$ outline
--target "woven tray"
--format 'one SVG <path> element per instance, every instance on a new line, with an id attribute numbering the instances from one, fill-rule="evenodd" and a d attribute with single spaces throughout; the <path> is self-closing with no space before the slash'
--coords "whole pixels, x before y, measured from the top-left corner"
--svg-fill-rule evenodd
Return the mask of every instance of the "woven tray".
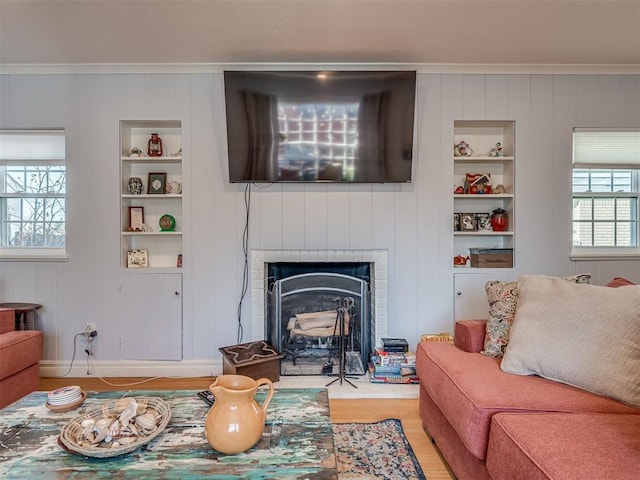
<path id="1" fill-rule="evenodd" d="M 119 456 L 133 451 L 157 437 L 166 427 L 171 418 L 171 411 L 167 403 L 158 397 L 135 397 L 136 403 L 146 403 L 148 408 L 156 411 L 160 419 L 155 430 L 147 435 L 141 434 L 137 440 L 132 443 L 115 447 L 102 444 L 87 446 L 77 443 L 81 440 L 83 428 L 81 422 L 88 419 L 98 420 L 104 418 L 105 410 L 116 418 L 118 414 L 114 413 L 117 401 L 112 401 L 92 410 L 79 415 L 62 427 L 58 440 L 59 445 L 65 450 L 71 453 L 90 457 L 105 458 Z"/>

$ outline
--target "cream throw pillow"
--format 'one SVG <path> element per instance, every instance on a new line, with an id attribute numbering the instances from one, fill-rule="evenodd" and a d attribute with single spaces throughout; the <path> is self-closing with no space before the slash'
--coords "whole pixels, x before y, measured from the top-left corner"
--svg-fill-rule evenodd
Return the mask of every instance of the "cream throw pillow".
<path id="1" fill-rule="evenodd" d="M 520 277 L 518 306 L 511 330 L 509 343 L 501 364 L 502 371 L 523 375 L 534 374 L 619 400 L 625 403 L 640 407 L 640 286 L 630 286 L 619 288 L 572 284 L 558 278 L 532 275 Z"/>
<path id="2" fill-rule="evenodd" d="M 508 344 L 510 329 L 515 317 L 515 314 L 518 303 L 518 282 L 488 281 L 485 286 L 489 308 L 484 343 L 484 349 L 479 353 L 493 357 L 502 357 Z M 591 277 L 591 273 L 582 273 L 573 276 L 561 277 L 564 281 L 582 284 L 588 284 Z"/>

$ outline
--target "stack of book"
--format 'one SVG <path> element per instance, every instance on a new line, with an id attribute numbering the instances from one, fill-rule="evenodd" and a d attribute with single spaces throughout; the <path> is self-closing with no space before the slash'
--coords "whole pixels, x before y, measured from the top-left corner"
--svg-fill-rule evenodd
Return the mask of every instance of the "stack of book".
<path id="1" fill-rule="evenodd" d="M 372 354 L 369 366 L 369 375 L 371 383 L 413 384 L 419 382 L 416 372 L 415 361 L 415 353 L 408 351 L 408 345 L 405 339 L 382 339 L 383 347 L 379 348 Z"/>

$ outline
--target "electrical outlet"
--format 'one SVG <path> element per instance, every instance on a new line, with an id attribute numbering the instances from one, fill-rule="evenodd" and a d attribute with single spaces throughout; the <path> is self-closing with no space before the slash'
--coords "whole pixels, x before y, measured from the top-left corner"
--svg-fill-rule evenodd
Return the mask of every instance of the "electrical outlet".
<path id="1" fill-rule="evenodd" d="M 91 341 L 93 338 L 97 336 L 97 330 L 96 323 L 92 322 L 88 322 L 85 327 L 85 337 Z"/>

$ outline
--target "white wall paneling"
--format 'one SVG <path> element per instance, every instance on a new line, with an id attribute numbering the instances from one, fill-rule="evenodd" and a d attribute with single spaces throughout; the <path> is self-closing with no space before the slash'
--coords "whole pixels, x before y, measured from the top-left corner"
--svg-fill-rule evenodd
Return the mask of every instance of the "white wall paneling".
<path id="1" fill-rule="evenodd" d="M 350 201 L 351 197 L 350 192 L 350 187 L 346 185 L 336 185 L 331 188 L 331 195 L 327 195 L 327 249 L 337 249 L 344 248 L 345 242 L 345 237 L 350 234 L 344 230 L 350 230 Z M 283 231 L 282 235 L 286 235 Z"/>
<path id="2" fill-rule="evenodd" d="M 528 212 L 528 218 L 518 222 L 518 229 L 523 223 L 529 227 L 528 234 L 536 240 L 529 244 L 529 258 L 543 260 L 530 265 L 528 269 L 537 269 L 531 273 L 541 273 L 557 266 L 553 245 L 556 235 L 539 235 L 539 232 L 556 231 L 557 224 L 554 220 L 557 211 L 562 209 L 558 198 L 554 198 L 558 191 L 553 187 L 564 179 L 564 186 L 570 186 L 566 178 L 560 179 L 558 173 L 559 169 L 555 167 L 558 154 L 553 141 L 554 127 L 553 119 L 554 109 L 554 100 L 553 77 L 544 75 L 532 75 L 530 86 L 531 103 L 530 112 L 531 125 L 536 127 L 530 129 L 530 146 L 527 176 L 520 176 L 516 186 L 517 192 L 516 209 L 523 198 L 520 194 L 520 187 L 527 188 L 525 200 L 521 212 Z M 516 141 L 516 175 L 521 162 L 519 145 Z M 545 178 L 537 176 L 542 172 L 546 172 Z M 570 229 L 570 225 L 565 225 L 561 230 Z M 565 200 L 570 204 L 570 197 Z M 537 208 L 530 208 L 534 203 Z M 570 157 L 567 165 L 571 165 Z"/>
<path id="3" fill-rule="evenodd" d="M 517 244 L 515 271 L 488 273 L 488 278 L 532 273 L 562 275 L 591 270 L 594 284 L 603 284 L 616 274 L 640 282 L 640 261 L 572 262 L 568 259 L 571 238 L 570 215 L 571 130 L 575 126 L 640 126 L 640 75 L 420 74 L 418 80 L 414 183 L 399 185 L 264 185 L 252 187 L 249 249 L 380 249 L 388 251 L 387 291 L 388 335 L 406 337 L 413 346 L 420 334 L 453 329 L 455 299 L 451 218 L 453 212 L 451 159 L 454 120 L 512 120 L 516 122 Z M 236 343 L 237 307 L 242 286 L 244 207 L 244 185 L 227 183 L 225 120 L 222 73 L 41 74 L 0 74 L 0 124 L 3 128 L 58 127 L 67 128 L 68 176 L 68 262 L 0 262 L 0 301 L 33 301 L 44 304 L 37 317 L 45 334 L 45 361 L 65 371 L 73 352 L 73 337 L 89 320 L 98 324 L 98 336 L 94 344 L 98 374 L 109 374 L 99 366 L 117 365 L 125 359 L 118 340 L 130 328 L 121 312 L 118 207 L 118 121 L 181 119 L 183 140 L 183 197 L 182 344 L 183 360 L 173 362 L 178 366 L 219 360 L 218 347 Z M 246 297 L 242 313 L 245 340 L 251 338 L 251 301 Z"/>

